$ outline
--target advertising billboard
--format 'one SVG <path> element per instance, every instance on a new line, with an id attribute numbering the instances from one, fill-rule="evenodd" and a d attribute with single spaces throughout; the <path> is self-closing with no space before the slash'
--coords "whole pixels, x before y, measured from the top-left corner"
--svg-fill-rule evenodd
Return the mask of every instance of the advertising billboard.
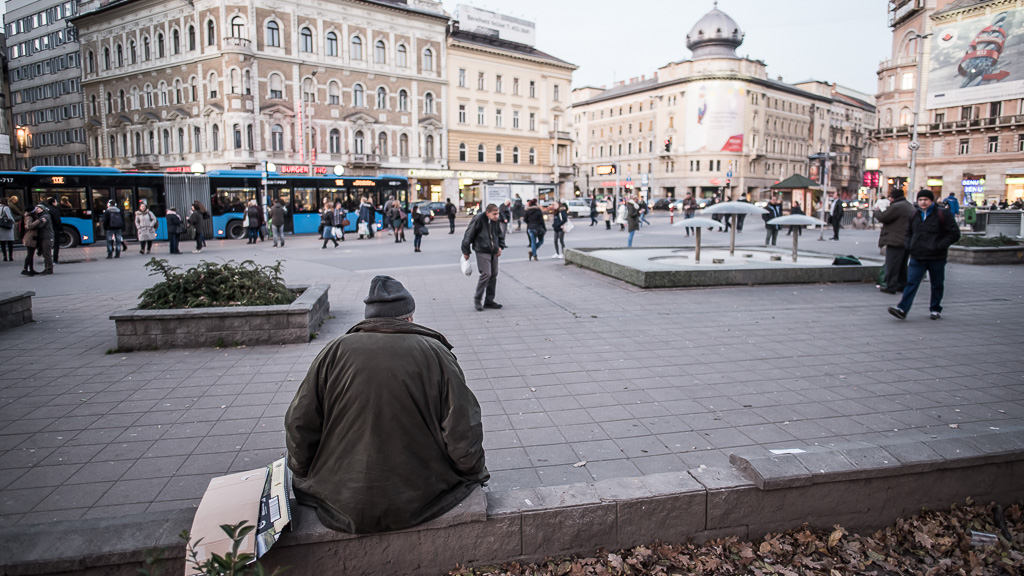
<path id="1" fill-rule="evenodd" d="M 743 83 L 732 81 L 710 81 L 696 83 L 686 92 L 685 151 L 689 153 L 716 152 L 742 152 L 744 140 L 744 110 L 746 99 L 746 92 Z"/>
<path id="2" fill-rule="evenodd" d="M 930 109 L 970 105 L 979 103 L 1019 98 L 1024 91 L 1024 9 L 1009 9 L 1003 11 L 962 21 L 936 25 L 931 45 L 932 51 L 926 107 Z"/>
<path id="3" fill-rule="evenodd" d="M 513 17 L 461 4 L 456 7 L 460 30 L 493 36 L 506 40 L 531 46 L 535 45 L 536 29 L 536 23 Z"/>

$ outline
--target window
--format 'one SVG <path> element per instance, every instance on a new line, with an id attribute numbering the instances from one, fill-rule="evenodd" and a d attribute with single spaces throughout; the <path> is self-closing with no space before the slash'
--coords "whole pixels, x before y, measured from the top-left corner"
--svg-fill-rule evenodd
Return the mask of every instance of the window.
<path id="1" fill-rule="evenodd" d="M 477 120 L 477 124 L 482 126 L 485 125 L 485 110 L 483 106 L 478 107 Z"/>
<path id="2" fill-rule="evenodd" d="M 233 124 L 233 141 L 235 149 L 242 149 L 242 134 L 241 129 L 239 124 Z"/>
<path id="3" fill-rule="evenodd" d="M 914 90 L 914 72 L 907 72 L 902 74 L 901 83 L 900 90 Z"/>
<path id="4" fill-rule="evenodd" d="M 458 111 L 458 123 L 462 124 L 466 124 L 466 105 L 462 104 L 459 104 Z"/>
<path id="5" fill-rule="evenodd" d="M 108 70 L 111 68 L 111 64 L 110 49 L 106 47 L 104 49 L 104 70 Z"/>
<path id="6" fill-rule="evenodd" d="M 1024 134 L 1018 134 L 1017 141 L 1017 151 L 1020 152 L 1024 152 Z"/>
<path id="7" fill-rule="evenodd" d="M 560 89 L 559 85 L 555 84 L 553 88 L 553 100 L 555 101 L 559 101 L 560 99 Z"/>
<path id="8" fill-rule="evenodd" d="M 484 144 L 479 144 L 477 151 L 477 162 L 481 163 L 485 162 L 485 148 Z"/>
<path id="9" fill-rule="evenodd" d="M 268 81 L 271 99 L 283 99 L 283 80 L 281 76 L 277 74 L 271 74 Z"/>
<path id="10" fill-rule="evenodd" d="M 999 153 L 999 136 L 989 136 L 987 143 L 987 149 L 988 153 Z"/>
<path id="11" fill-rule="evenodd" d="M 466 86 L 466 71 L 463 67 L 458 70 L 458 87 L 463 88 Z"/>
<path id="12" fill-rule="evenodd" d="M 328 103 L 331 105 L 340 105 L 340 90 L 339 85 L 335 82 L 331 82 L 328 86 Z"/>
<path id="13" fill-rule="evenodd" d="M 529 117 L 529 130 L 531 131 L 535 131 L 536 129 L 536 115 L 534 112 L 530 112 Z"/>
<path id="14" fill-rule="evenodd" d="M 958 147 L 958 155 L 965 155 L 969 154 L 969 139 L 960 139 Z"/>
<path id="15" fill-rule="evenodd" d="M 399 93 L 399 111 L 404 112 L 408 112 L 409 108 L 408 100 L 408 94 L 406 90 L 402 89 Z"/>
<path id="16" fill-rule="evenodd" d="M 519 95 L 519 78 L 513 78 L 513 82 L 512 93 L 514 95 Z"/>
<path id="17" fill-rule="evenodd" d="M 389 156 L 387 143 L 388 145 L 387 134 L 383 131 L 378 134 L 377 154 L 384 156 Z"/>
<path id="18" fill-rule="evenodd" d="M 485 88 L 485 73 L 479 71 L 478 75 L 478 79 L 477 86 L 478 90 L 484 90 Z"/>
<path id="19" fill-rule="evenodd" d="M 400 156 L 405 157 L 409 157 L 409 144 L 408 135 L 402 134 L 399 140 L 399 152 Z"/>
<path id="20" fill-rule="evenodd" d="M 513 111 L 512 124 L 512 129 L 520 129 L 520 115 L 518 110 Z"/>
<path id="21" fill-rule="evenodd" d="M 215 123 L 211 128 L 211 143 L 212 151 L 219 151 L 219 126 Z"/>
<path id="22" fill-rule="evenodd" d="M 278 23 L 275 21 L 269 21 L 266 25 L 266 45 L 270 47 L 280 47 L 280 32 Z"/>
<path id="23" fill-rule="evenodd" d="M 252 95 L 251 82 L 251 73 L 249 69 L 246 69 L 243 74 L 244 90 L 245 95 Z"/>
<path id="24" fill-rule="evenodd" d="M 495 126 L 501 128 L 499 127 L 503 127 L 503 109 L 496 109 L 495 120 Z"/>
<path id="25" fill-rule="evenodd" d="M 1002 102 L 998 101 L 990 103 L 990 109 L 989 116 L 994 118 L 1002 115 Z"/>
<path id="26" fill-rule="evenodd" d="M 281 152 L 284 150 L 283 137 L 283 130 L 282 125 L 276 124 L 272 126 L 271 133 L 271 143 L 272 151 Z"/>
<path id="27" fill-rule="evenodd" d="M 196 49 L 196 32 L 194 26 L 190 25 L 188 28 L 188 49 L 191 51 Z"/>
<path id="28" fill-rule="evenodd" d="M 246 37 L 245 26 L 245 20 L 240 16 L 234 16 L 231 21 L 231 38 L 242 38 Z M 208 24 L 208 44 L 213 45 L 215 44 L 215 30 L 213 21 L 211 20 Z"/>
<path id="29" fill-rule="evenodd" d="M 496 75 L 495 80 L 495 92 L 499 93 L 503 93 L 503 79 L 502 75 Z"/>
<path id="30" fill-rule="evenodd" d="M 467 160 L 467 148 L 465 143 L 460 143 L 458 150 L 458 157 L 459 161 L 464 162 Z"/>
<path id="31" fill-rule="evenodd" d="M 376 101 L 376 108 L 380 110 L 387 110 L 387 90 L 383 87 L 378 87 L 376 94 L 377 94 Z"/>
<path id="32" fill-rule="evenodd" d="M 403 45 L 399 45 L 397 49 L 397 66 L 403 68 L 408 67 L 407 58 L 407 48 Z"/>
<path id="33" fill-rule="evenodd" d="M 148 36 L 143 36 L 143 59 L 146 61 L 150 60 L 151 57 L 150 40 Z"/>
<path id="34" fill-rule="evenodd" d="M 353 88 L 353 107 L 364 107 L 364 90 L 361 84 L 355 84 Z"/>
<path id="35" fill-rule="evenodd" d="M 422 69 L 424 72 L 433 71 L 434 69 L 433 52 L 430 48 L 426 48 L 423 52 L 423 62 Z"/>
<path id="36" fill-rule="evenodd" d="M 501 145 L 497 145 L 495 151 L 495 159 L 496 163 L 500 163 L 499 164 L 503 162 L 503 149 Z"/>
<path id="37" fill-rule="evenodd" d="M 535 148 L 531 147 L 529 151 L 529 164 L 531 165 L 535 165 L 536 163 L 536 155 Z"/>
<path id="38" fill-rule="evenodd" d="M 161 153 L 166 154 L 170 154 L 170 135 L 169 131 L 165 129 L 162 133 L 162 149 Z"/>
<path id="39" fill-rule="evenodd" d="M 135 40 L 131 40 L 129 44 L 129 62 L 133 65 L 137 63 L 137 52 Z"/>
<path id="40" fill-rule="evenodd" d="M 209 98 L 217 98 L 218 94 L 218 81 L 216 73 L 211 73 L 208 78 Z"/>
<path id="41" fill-rule="evenodd" d="M 514 147 L 513 149 L 512 158 L 512 163 L 518 165 L 520 162 L 520 152 L 518 147 Z"/>
<path id="42" fill-rule="evenodd" d="M 181 50 L 180 43 L 180 33 L 176 28 L 172 33 L 172 53 L 176 55 L 180 54 Z"/>
<path id="43" fill-rule="evenodd" d="M 201 131 L 199 127 L 193 127 L 193 153 L 201 153 Z"/>
<path id="44" fill-rule="evenodd" d="M 326 50 L 328 56 L 338 56 L 338 43 L 337 34 L 334 32 L 329 32 L 326 36 Z"/>
<path id="45" fill-rule="evenodd" d="M 364 154 L 364 135 L 362 131 L 357 131 L 354 135 L 354 154 Z"/>
<path id="46" fill-rule="evenodd" d="M 340 131 L 337 129 L 332 129 L 329 134 L 329 150 L 331 154 L 340 154 L 340 139 L 341 141 Z"/>
<path id="47" fill-rule="evenodd" d="M 246 139 L 247 147 L 250 151 L 254 149 L 254 139 L 253 124 L 247 124 L 246 129 Z"/>
<path id="48" fill-rule="evenodd" d="M 95 72 L 95 60 L 93 51 L 87 51 L 87 70 L 90 74 Z"/>
<path id="49" fill-rule="evenodd" d="M 313 39 L 311 29 L 307 27 L 303 27 L 300 32 L 300 51 L 306 53 L 313 53 Z"/>
<path id="50" fill-rule="evenodd" d="M 213 46 L 216 44 L 215 33 L 215 24 L 212 19 L 207 21 L 206 32 L 206 42 L 207 46 Z M 241 31 L 241 17 L 236 17 L 232 19 L 232 37 L 239 38 L 242 36 Z M 240 143 L 240 129 L 239 131 L 239 145 Z M 238 27 L 236 30 L 236 23 Z"/>
<path id="51" fill-rule="evenodd" d="M 536 86 L 535 81 L 531 80 L 529 83 L 529 97 L 531 98 L 535 98 L 536 96 Z"/>
<path id="52" fill-rule="evenodd" d="M 113 114 L 113 97 L 111 92 L 107 92 L 106 97 L 106 112 L 108 115 Z"/>
<path id="53" fill-rule="evenodd" d="M 374 60 L 376 64 L 386 64 L 386 48 L 385 44 L 383 40 L 376 40 L 374 48 Z"/>
<path id="54" fill-rule="evenodd" d="M 945 122 L 945 114 L 944 112 L 942 113 L 936 113 L 935 116 L 935 123 L 936 123 L 940 124 Z"/>
<path id="55" fill-rule="evenodd" d="M 351 60 L 363 60 L 363 46 L 362 39 L 358 36 L 353 36 L 351 40 L 350 54 Z"/>
<path id="56" fill-rule="evenodd" d="M 970 106 L 965 106 L 961 108 L 961 112 L 960 119 L 964 121 L 973 119 L 973 108 Z"/>
<path id="57" fill-rule="evenodd" d="M 157 38 L 157 57 L 162 58 L 165 56 L 164 37 L 163 33 L 158 33 Z"/>
<path id="58" fill-rule="evenodd" d="M 434 114 L 434 98 L 433 94 L 428 92 L 424 97 L 424 114 Z"/>

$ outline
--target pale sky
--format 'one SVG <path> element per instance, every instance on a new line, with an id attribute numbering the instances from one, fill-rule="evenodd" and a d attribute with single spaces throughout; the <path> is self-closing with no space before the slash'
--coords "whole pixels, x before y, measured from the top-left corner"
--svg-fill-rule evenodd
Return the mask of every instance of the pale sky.
<path id="1" fill-rule="evenodd" d="M 536 22 L 537 48 L 579 66 L 573 77 L 574 87 L 612 85 L 614 81 L 645 75 L 649 78 L 660 67 L 670 62 L 688 59 L 691 55 L 685 44 L 685 36 L 701 17 L 713 8 L 713 0 L 632 0 L 627 2 L 604 0 L 518 0 L 514 3 L 494 0 L 442 0 L 446 10 L 453 14 L 460 2 Z M 719 9 L 735 19 L 746 36 L 736 54 L 765 62 L 771 79 L 782 74 L 784 82 L 793 83 L 811 79 L 833 82 L 870 94 L 876 92 L 878 64 L 891 56 L 892 33 L 887 24 L 887 3 L 883 0 L 719 0 Z"/>

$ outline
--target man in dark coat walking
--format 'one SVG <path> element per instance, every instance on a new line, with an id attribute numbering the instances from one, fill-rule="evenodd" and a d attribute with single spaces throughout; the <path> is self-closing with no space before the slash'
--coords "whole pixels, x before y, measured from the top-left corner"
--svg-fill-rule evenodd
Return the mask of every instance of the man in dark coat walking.
<path id="1" fill-rule="evenodd" d="M 901 293 L 907 284 L 907 275 L 908 255 L 905 247 L 907 228 L 916 212 L 915 208 L 906 199 L 901 188 L 893 188 L 889 195 L 890 205 L 884 210 L 874 209 L 874 218 L 882 224 L 879 240 L 879 247 L 885 247 L 885 285 L 878 288 L 883 292 L 891 294 Z"/>
<path id="2" fill-rule="evenodd" d="M 319 520 L 330 529 L 352 533 L 368 533 L 404 529 L 432 520 L 449 511 L 490 478 L 485 465 L 480 407 L 444 335 L 413 322 L 415 300 L 399 281 L 385 275 L 373 278 L 365 304 L 365 319 L 325 347 L 312 364 L 285 415 L 288 464 L 294 475 L 294 489 L 298 503 L 316 507 Z"/>
<path id="3" fill-rule="evenodd" d="M 837 193 L 834 192 L 830 203 L 829 214 L 830 222 L 834 232 L 833 238 L 830 239 L 833 241 L 839 241 L 839 231 L 841 227 L 844 214 L 844 209 L 842 203 Z"/>
<path id="4" fill-rule="evenodd" d="M 477 265 L 479 272 L 478 284 L 474 296 L 474 308 L 481 312 L 484 308 L 499 309 L 503 306 L 494 301 L 498 271 L 498 261 L 505 246 L 505 236 L 498 223 L 498 207 L 490 203 L 483 212 L 476 215 L 467 227 L 462 241 L 461 248 L 464 259 L 468 260 L 472 251 L 476 251 Z"/>
<path id="5" fill-rule="evenodd" d="M 450 229 L 449 234 L 455 234 L 455 221 L 457 214 L 457 209 L 452 202 L 450 198 L 447 198 L 445 206 L 445 213 L 449 221 Z"/>
<path id="6" fill-rule="evenodd" d="M 918 209 L 911 219 L 907 229 L 905 246 L 910 255 L 907 284 L 900 302 L 897 306 L 888 308 L 890 314 L 902 320 L 909 311 L 925 273 L 928 273 L 931 285 L 930 316 L 932 320 L 940 320 L 942 308 L 941 303 L 944 292 L 944 282 L 945 268 L 949 247 L 959 239 L 961 235 L 955 219 L 949 211 L 934 203 L 934 195 L 930 190 L 922 189 L 917 196 Z"/>

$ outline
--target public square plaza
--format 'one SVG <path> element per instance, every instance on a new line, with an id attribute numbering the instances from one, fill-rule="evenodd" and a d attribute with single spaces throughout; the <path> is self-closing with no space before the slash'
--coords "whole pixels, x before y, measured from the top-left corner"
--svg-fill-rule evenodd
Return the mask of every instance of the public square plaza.
<path id="1" fill-rule="evenodd" d="M 894 320 L 885 310 L 897 300 L 866 283 L 646 290 L 556 260 L 550 240 L 540 249 L 540 262 L 527 262 L 526 231 L 509 234 L 498 281 L 497 299 L 505 308 L 475 312 L 471 301 L 476 279 L 462 276 L 456 263 L 466 219 L 459 218 L 456 235 L 447 235 L 447 222 L 435 221 L 419 255 L 384 232 L 371 241 L 349 236 L 340 247 L 323 250 L 315 236 L 288 236 L 286 247 L 214 239 L 203 253 L 174 256 L 176 266 L 223 260 L 283 261 L 288 284 L 330 283 L 331 316 L 309 344 L 119 352 L 111 313 L 134 306 L 141 291 L 153 283 L 134 242 L 120 259 L 106 260 L 103 245 L 65 250 L 53 276 L 21 277 L 19 261 L 0 267 L 0 292 L 34 291 L 32 324 L 0 332 L 0 519 L 9 526 L 130 515 L 196 507 L 211 477 L 263 466 L 284 454 L 283 415 L 311 362 L 324 345 L 363 318 L 363 299 L 372 276 L 385 273 L 402 281 L 416 299 L 415 321 L 445 334 L 482 408 L 490 492 L 729 466 L 729 454 L 756 456 L 778 449 L 856 442 L 873 444 L 1020 431 L 1024 426 L 1024 374 L 1019 347 L 1024 316 L 1019 267 L 948 265 L 943 319 L 928 320 L 926 283 L 906 321 Z M 818 242 L 818 230 L 805 230 L 800 249 L 878 258 L 877 231 L 843 231 L 839 242 Z M 667 213 L 657 211 L 636 237 L 634 247 L 693 246 L 681 228 L 669 226 Z M 577 218 L 567 247 L 622 247 L 627 234 Z M 760 219 L 749 218 L 737 244 L 761 247 L 765 233 Z M 726 245 L 728 234 L 705 232 L 706 245 Z M 153 256 L 167 259 L 167 244 L 157 243 Z M 782 234 L 779 249 L 788 249 L 790 239 Z"/>

